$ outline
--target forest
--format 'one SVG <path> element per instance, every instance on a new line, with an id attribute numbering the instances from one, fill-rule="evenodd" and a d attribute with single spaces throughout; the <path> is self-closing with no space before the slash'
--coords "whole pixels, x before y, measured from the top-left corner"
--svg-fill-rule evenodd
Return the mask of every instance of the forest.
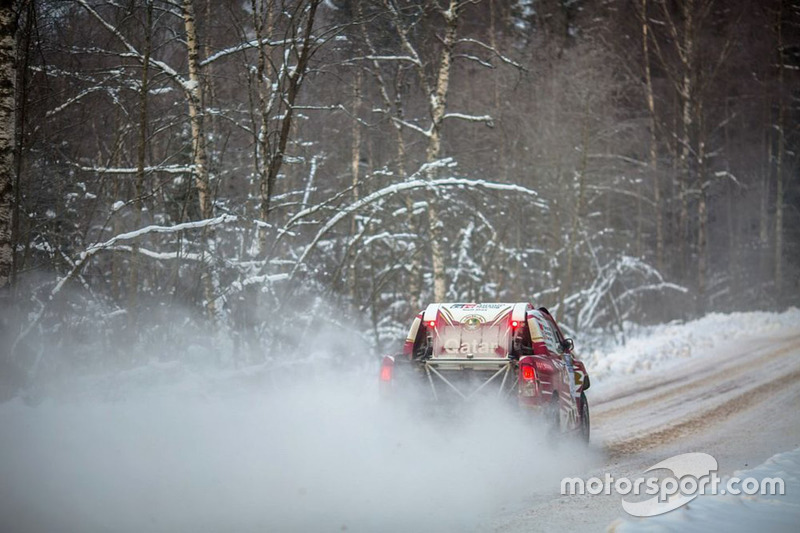
<path id="1" fill-rule="evenodd" d="M 630 325 L 690 319 L 713 311 L 782 310 L 800 301 L 800 2 L 793 0 L 9 0 L 0 2 L 0 361 L 2 395 L 37 376 L 69 369 L 131 368 L 151 361 L 206 357 L 223 366 L 257 365 L 281 359 L 307 342 L 350 359 L 398 350 L 413 316 L 431 301 L 530 301 L 548 307 L 580 343 L 597 334 L 623 341 Z"/>

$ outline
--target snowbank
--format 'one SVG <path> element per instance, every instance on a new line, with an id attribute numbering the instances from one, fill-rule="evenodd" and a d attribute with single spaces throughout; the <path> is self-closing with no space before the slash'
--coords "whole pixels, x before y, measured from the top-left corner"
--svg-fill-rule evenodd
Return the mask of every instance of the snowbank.
<path id="1" fill-rule="evenodd" d="M 800 448 L 775 455 L 759 466 L 751 470 L 734 472 L 733 476 L 741 478 L 752 477 L 758 479 L 779 477 L 785 481 L 785 495 L 772 495 L 736 496 L 728 494 L 724 495 L 701 495 L 685 506 L 663 515 L 648 518 L 617 521 L 609 527 L 610 531 L 622 533 L 636 531 L 665 532 L 705 532 L 710 530 L 723 531 L 727 533 L 762 531 L 797 531 L 800 523 Z"/>
<path id="2" fill-rule="evenodd" d="M 762 312 L 712 313 L 702 318 L 688 322 L 636 328 L 624 346 L 606 346 L 581 355 L 589 371 L 593 381 L 600 381 L 611 376 L 634 374 L 683 359 L 702 356 L 723 344 L 742 339 L 775 334 L 783 330 L 800 331 L 800 309 L 792 308 L 782 313 Z"/>

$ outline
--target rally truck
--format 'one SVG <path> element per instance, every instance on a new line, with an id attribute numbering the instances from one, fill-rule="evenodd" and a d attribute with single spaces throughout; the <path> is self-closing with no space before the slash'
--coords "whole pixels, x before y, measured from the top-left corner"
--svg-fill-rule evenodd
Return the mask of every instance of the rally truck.
<path id="1" fill-rule="evenodd" d="M 380 386 L 382 397 L 390 399 L 411 398 L 425 404 L 453 405 L 495 397 L 533 418 L 543 419 L 554 430 L 576 434 L 588 442 L 590 431 L 590 418 L 586 392 L 591 383 L 584 364 L 576 356 L 572 339 L 566 338 L 548 309 L 527 303 L 434 303 L 414 318 L 401 354 L 383 357 L 380 370 Z"/>

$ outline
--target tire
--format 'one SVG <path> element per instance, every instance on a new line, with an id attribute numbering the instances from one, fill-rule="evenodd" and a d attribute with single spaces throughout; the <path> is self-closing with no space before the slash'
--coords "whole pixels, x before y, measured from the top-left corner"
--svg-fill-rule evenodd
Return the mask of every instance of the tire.
<path id="1" fill-rule="evenodd" d="M 584 393 L 582 391 L 580 398 L 580 435 L 583 442 L 588 443 L 590 440 L 590 417 L 588 401 Z"/>
<path id="2" fill-rule="evenodd" d="M 557 448 L 562 436 L 561 428 L 560 409 L 559 400 L 556 398 L 549 404 L 545 413 L 546 433 L 546 439 L 549 445 L 553 448 Z"/>

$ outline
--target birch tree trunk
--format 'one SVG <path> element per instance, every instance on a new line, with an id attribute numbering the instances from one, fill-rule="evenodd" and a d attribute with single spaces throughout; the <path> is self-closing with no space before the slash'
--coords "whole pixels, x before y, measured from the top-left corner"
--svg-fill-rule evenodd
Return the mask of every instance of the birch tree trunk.
<path id="1" fill-rule="evenodd" d="M 432 119 L 431 130 L 426 155 L 426 162 L 431 163 L 439 158 L 441 153 L 441 131 L 446 109 L 446 104 L 449 87 L 452 53 L 457 38 L 458 16 L 459 5 L 457 1 L 451 0 L 448 9 L 442 13 L 447 23 L 434 94 L 431 95 L 431 115 Z M 435 303 L 445 301 L 447 289 L 446 268 L 442 238 L 442 226 L 435 203 L 434 193 L 429 193 L 428 226 L 431 243 L 434 296 Z M 428 178 L 432 180 L 435 176 L 435 170 L 429 170 Z"/>
<path id="2" fill-rule="evenodd" d="M 258 148 L 254 162 L 259 180 L 259 191 L 260 201 L 259 210 L 260 220 L 267 221 L 271 192 L 268 186 L 268 167 L 267 163 L 270 152 L 270 145 L 268 132 L 269 118 L 274 102 L 271 79 L 273 73 L 268 55 L 268 44 L 264 43 L 264 39 L 271 39 L 273 32 L 273 1 L 266 6 L 263 1 L 251 0 L 251 7 L 256 38 L 259 43 L 256 73 L 256 83 L 260 118 L 261 122 L 258 134 L 257 143 Z M 267 249 L 267 228 L 261 226 L 258 231 L 259 254 L 264 254 Z"/>
<path id="3" fill-rule="evenodd" d="M 0 4 L 0 291 L 9 287 L 13 268 L 12 227 L 13 223 L 14 195 L 13 185 L 15 172 L 14 157 L 16 134 L 16 79 L 17 75 L 15 66 L 16 52 L 16 24 L 13 0 L 3 0 Z"/>
<path id="4" fill-rule="evenodd" d="M 14 155 L 15 160 L 13 205 L 12 216 L 11 242 L 13 259 L 10 283 L 14 292 L 12 298 L 16 297 L 16 275 L 24 265 L 24 254 L 20 257 L 18 245 L 20 237 L 20 208 L 22 200 L 21 180 L 22 176 L 23 151 L 26 147 L 25 142 L 26 115 L 28 107 L 29 81 L 31 72 L 29 67 L 35 52 L 33 44 L 34 40 L 34 23 L 37 15 L 35 2 L 28 2 L 24 14 L 19 15 L 24 18 L 24 27 L 22 31 L 21 39 L 17 44 L 18 62 L 17 69 L 17 87 L 16 91 L 18 104 L 16 110 L 16 143 Z M 29 249 L 29 241 L 25 240 L 23 246 L 25 250 Z M 18 28 L 23 27 L 20 22 Z"/>
<path id="5" fill-rule="evenodd" d="M 206 140 L 202 102 L 199 51 L 199 46 L 196 29 L 193 0 L 183 0 L 183 12 L 188 58 L 189 84 L 186 94 L 188 103 L 191 128 L 195 188 L 198 196 L 199 209 L 201 219 L 210 219 L 213 215 L 213 206 L 207 161 Z M 211 269 L 206 263 L 201 274 L 204 301 L 207 315 L 212 319 L 216 317 L 215 292 Z M 215 237 L 213 229 L 205 228 L 203 237 L 207 241 L 204 252 L 213 255 L 215 246 Z"/>
<path id="6" fill-rule="evenodd" d="M 353 117 L 351 129 L 351 159 L 350 163 L 351 171 L 351 182 L 353 194 L 353 202 L 358 201 L 360 194 L 359 187 L 360 181 L 361 137 L 361 131 L 359 119 L 361 111 L 362 87 L 362 73 L 360 69 L 356 69 L 353 84 Z M 357 301 L 358 294 L 357 271 L 356 261 L 352 260 L 350 263 L 348 274 L 349 282 L 349 290 L 352 301 Z M 358 224 L 356 215 L 352 215 L 350 231 L 351 236 L 356 237 L 358 230 Z"/>
<path id="7" fill-rule="evenodd" d="M 199 51 L 199 45 L 196 30 L 193 0 L 183 0 L 183 11 L 187 43 L 189 79 L 189 87 L 186 95 L 188 100 L 191 129 L 195 179 L 195 185 L 198 195 L 199 209 L 202 218 L 211 218 L 213 211 L 212 199 L 209 183 L 209 176 L 207 162 L 206 139 L 204 125 L 204 116 L 202 105 Z"/>

